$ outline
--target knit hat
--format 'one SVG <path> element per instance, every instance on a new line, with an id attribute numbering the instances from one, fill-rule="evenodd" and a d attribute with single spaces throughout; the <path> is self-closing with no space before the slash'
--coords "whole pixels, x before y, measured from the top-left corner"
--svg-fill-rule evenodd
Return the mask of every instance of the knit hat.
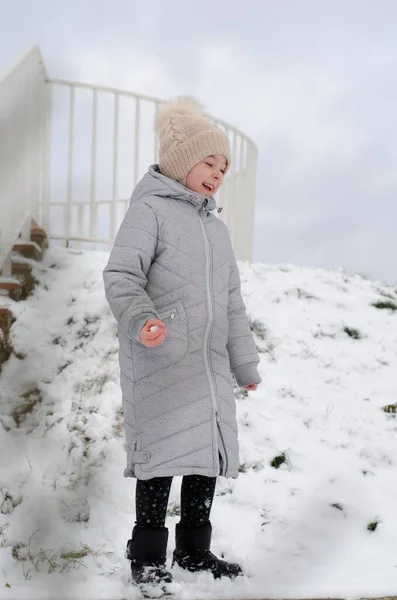
<path id="1" fill-rule="evenodd" d="M 226 170 L 230 167 L 231 157 L 229 138 L 214 122 L 204 115 L 202 106 L 198 101 L 189 96 L 183 96 L 171 101 L 159 112 L 156 118 L 156 130 L 160 137 L 159 160 L 159 167 L 162 174 L 186 185 L 186 178 L 191 169 L 199 162 L 209 155 L 220 154 L 225 156 L 227 162 Z"/>

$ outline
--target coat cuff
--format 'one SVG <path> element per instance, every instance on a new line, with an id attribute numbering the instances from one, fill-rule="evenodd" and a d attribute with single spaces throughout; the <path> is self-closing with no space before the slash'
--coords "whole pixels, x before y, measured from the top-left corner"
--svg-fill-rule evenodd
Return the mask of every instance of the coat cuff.
<path id="1" fill-rule="evenodd" d="M 257 363 L 245 363 L 233 369 L 232 371 L 236 379 L 237 383 L 240 387 L 245 387 L 252 384 L 256 383 L 258 384 L 262 382 L 262 380 L 258 372 Z"/>
<path id="2" fill-rule="evenodd" d="M 158 319 L 157 315 L 150 313 L 140 313 L 133 318 L 130 323 L 129 330 L 129 336 L 137 342 L 141 344 L 142 343 L 139 337 L 140 332 L 145 323 L 150 319 Z"/>

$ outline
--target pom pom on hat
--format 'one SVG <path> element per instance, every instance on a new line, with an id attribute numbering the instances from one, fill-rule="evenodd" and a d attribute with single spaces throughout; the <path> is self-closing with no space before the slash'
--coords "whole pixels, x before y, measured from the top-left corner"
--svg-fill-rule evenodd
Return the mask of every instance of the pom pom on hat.
<path id="1" fill-rule="evenodd" d="M 187 175 L 196 164 L 208 156 L 218 154 L 225 156 L 227 164 L 226 169 L 230 168 L 231 156 L 229 138 L 216 124 L 203 113 L 203 108 L 199 101 L 190 96 L 181 96 L 169 102 L 158 114 L 155 120 L 155 127 L 160 139 L 159 158 L 160 171 L 166 176 L 181 182 L 185 184 Z"/>
<path id="2" fill-rule="evenodd" d="M 155 121 L 155 129 L 158 134 L 166 127 L 171 117 L 178 115 L 187 115 L 199 117 L 203 115 L 203 107 L 198 100 L 191 96 L 181 96 L 169 102 L 157 115 Z"/>

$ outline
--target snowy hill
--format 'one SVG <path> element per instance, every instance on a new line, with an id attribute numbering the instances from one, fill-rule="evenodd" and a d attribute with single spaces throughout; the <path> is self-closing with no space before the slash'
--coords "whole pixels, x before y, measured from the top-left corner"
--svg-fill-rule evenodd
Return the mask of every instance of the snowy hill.
<path id="1" fill-rule="evenodd" d="M 212 515 L 214 533 L 213 550 L 231 560 L 238 560 L 249 575 L 234 582 L 212 580 L 209 576 L 175 575 L 185 584 L 180 598 L 265 598 L 353 597 L 397 594 L 397 426 L 393 407 L 397 402 L 397 288 L 347 273 L 295 267 L 240 264 L 243 294 L 261 357 L 260 371 L 264 381 L 256 392 L 244 393 L 236 388 L 241 450 L 241 473 L 237 480 L 219 479 Z M 0 458 L 0 597 L 7 599 L 137 599 L 138 592 L 128 583 L 129 565 L 123 553 L 134 522 L 134 481 L 123 477 L 125 462 L 116 326 L 104 297 L 101 273 L 109 254 L 53 247 L 33 269 L 39 283 L 33 296 L 20 303 L 9 302 L 16 318 L 10 337 L 15 351 L 0 374 Z M 174 480 L 169 504 L 170 556 L 174 546 L 173 529 L 179 513 L 179 479 Z"/>

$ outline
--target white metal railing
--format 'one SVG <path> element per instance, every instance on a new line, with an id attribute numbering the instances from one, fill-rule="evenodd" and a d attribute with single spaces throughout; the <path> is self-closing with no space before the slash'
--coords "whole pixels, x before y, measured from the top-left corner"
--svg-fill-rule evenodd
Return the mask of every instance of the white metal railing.
<path id="1" fill-rule="evenodd" d="M 158 162 L 158 140 L 153 127 L 155 115 L 163 104 L 162 100 L 139 94 L 107 87 L 52 79 L 49 83 L 51 90 L 53 115 L 52 124 L 51 185 L 48 221 L 50 237 L 83 246 L 88 243 L 95 246 L 112 244 L 122 219 L 128 207 L 131 192 L 150 164 Z M 218 216 L 228 224 L 237 259 L 252 261 L 252 257 L 257 150 L 255 145 L 244 133 L 222 121 L 214 119 L 228 135 L 231 143 L 233 161 L 231 170 L 219 192 L 218 204 L 225 209 Z"/>
<path id="2" fill-rule="evenodd" d="M 50 107 L 48 101 L 48 89 L 46 72 L 41 54 L 38 48 L 34 47 L 26 53 L 8 69 L 0 74 L 0 269 L 3 276 L 11 275 L 10 252 L 17 238 L 30 239 L 30 226 L 32 217 L 39 222 L 43 222 L 44 216 L 48 211 L 44 206 L 46 199 L 46 167 L 48 154 L 46 154 L 46 133 L 50 115 Z"/>
<path id="3" fill-rule="evenodd" d="M 10 251 L 18 236 L 29 238 L 30 217 L 34 218 L 46 231 L 50 238 L 72 244 L 97 248 L 111 245 L 128 206 L 132 190 L 149 165 L 158 161 L 158 141 L 153 125 L 156 114 L 163 104 L 162 100 L 131 92 L 83 83 L 48 79 L 39 49 L 34 47 L 0 77 L 0 268 L 4 277 L 10 269 Z M 214 119 L 229 136 L 232 152 L 232 166 L 218 194 L 218 204 L 224 208 L 218 216 L 228 224 L 237 259 L 252 261 L 257 151 L 255 144 L 242 132 L 221 120 Z"/>

